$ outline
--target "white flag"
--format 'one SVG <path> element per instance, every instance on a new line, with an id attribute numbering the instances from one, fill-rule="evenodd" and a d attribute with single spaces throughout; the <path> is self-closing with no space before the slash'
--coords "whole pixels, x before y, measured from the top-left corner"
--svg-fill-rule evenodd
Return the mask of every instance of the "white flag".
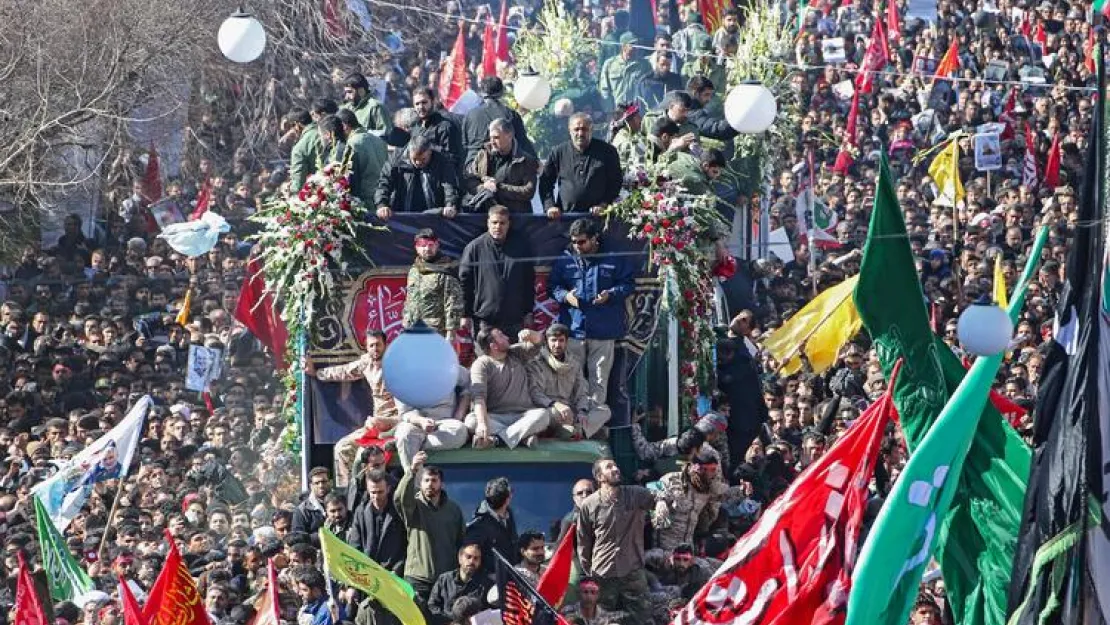
<path id="1" fill-rule="evenodd" d="M 150 396 L 143 396 L 114 428 L 62 465 L 56 473 L 32 489 L 32 493 L 39 499 L 58 531 L 62 533 L 84 505 L 96 483 L 126 477 L 132 458 L 140 440 L 146 416 L 152 403 Z"/>

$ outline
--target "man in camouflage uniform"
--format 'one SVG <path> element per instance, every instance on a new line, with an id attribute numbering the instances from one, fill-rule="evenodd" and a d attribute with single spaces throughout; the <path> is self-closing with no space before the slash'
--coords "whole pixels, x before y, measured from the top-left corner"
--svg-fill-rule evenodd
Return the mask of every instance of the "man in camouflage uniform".
<path id="1" fill-rule="evenodd" d="M 461 283 L 458 276 L 458 262 L 440 253 L 438 237 L 432 230 L 427 228 L 419 231 L 414 239 L 417 257 L 408 274 L 406 289 L 406 297 L 403 312 L 403 324 L 407 329 L 420 320 L 453 342 L 462 317 L 464 302 Z"/>
<path id="2" fill-rule="evenodd" d="M 668 607 L 673 601 L 678 600 L 685 604 L 708 582 L 714 569 L 710 569 L 704 560 L 696 558 L 692 545 L 684 543 L 675 547 L 668 556 L 660 558 L 661 551 L 646 560 L 646 565 L 650 572 L 648 576 L 651 593 L 652 613 L 657 622 L 668 622 Z"/>
<path id="3" fill-rule="evenodd" d="M 694 455 L 693 460 L 678 471 L 665 474 L 660 481 L 662 493 L 658 500 L 666 504 L 668 511 L 664 520 L 658 518 L 652 519 L 656 529 L 656 550 L 670 551 L 682 544 L 693 544 L 695 535 L 706 532 L 717 519 L 722 501 L 746 496 L 741 487 L 729 487 L 719 473 L 719 459 L 714 455 L 700 452 Z"/>
<path id="4" fill-rule="evenodd" d="M 639 56 L 636 46 L 638 39 L 633 33 L 627 32 L 620 36 L 620 55 L 607 59 L 600 71 L 599 92 L 605 103 L 606 110 L 610 111 L 614 109 L 617 103 L 625 103 L 631 101 L 642 79 L 653 72 L 649 64 Z"/>
<path id="5" fill-rule="evenodd" d="M 609 625 L 626 622 L 626 614 L 622 612 L 610 612 L 601 607 L 598 603 L 600 595 L 600 584 L 594 577 L 586 576 L 578 580 L 577 590 L 578 602 L 566 605 L 562 608 L 561 613 L 567 620 L 578 619 L 586 625 Z"/>

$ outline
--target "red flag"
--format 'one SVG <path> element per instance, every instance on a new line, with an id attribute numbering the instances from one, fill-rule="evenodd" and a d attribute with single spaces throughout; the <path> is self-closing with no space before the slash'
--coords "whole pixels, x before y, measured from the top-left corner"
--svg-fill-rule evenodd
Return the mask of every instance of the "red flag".
<path id="1" fill-rule="evenodd" d="M 48 625 L 47 619 L 33 579 L 28 566 L 21 551 L 17 551 L 19 569 L 14 600 L 14 620 L 13 625 Z"/>
<path id="2" fill-rule="evenodd" d="M 719 23 L 723 16 L 723 4 L 722 0 L 697 0 L 697 8 L 703 19 L 703 23 L 708 33 L 714 33 L 719 26 Z"/>
<path id="3" fill-rule="evenodd" d="M 1089 73 L 1094 74 L 1096 73 L 1097 69 L 1095 57 L 1095 34 L 1093 25 L 1088 25 L 1088 32 L 1086 42 L 1084 48 L 1085 66 Z"/>
<path id="4" fill-rule="evenodd" d="M 1027 414 L 1027 410 L 996 391 L 991 390 L 989 397 L 991 403 L 1010 424 L 1015 429 L 1019 428 L 1022 418 Z M 965 369 L 969 369 L 971 365 L 970 359 L 966 357 L 962 357 L 961 362 Z"/>
<path id="5" fill-rule="evenodd" d="M 484 29 L 483 36 L 482 77 L 497 76 L 496 64 L 497 60 L 496 39 L 495 29 L 491 20 L 487 19 Z"/>
<path id="6" fill-rule="evenodd" d="M 256 257 L 250 257 L 247 268 L 249 278 L 244 283 L 240 292 L 234 317 L 239 321 L 273 353 L 276 367 L 280 370 L 286 369 L 285 349 L 288 338 L 288 332 L 276 309 L 272 296 L 265 291 L 261 265 Z"/>
<path id="7" fill-rule="evenodd" d="M 196 199 L 196 205 L 194 211 L 190 214 L 189 219 L 191 221 L 199 219 L 206 213 L 211 203 L 212 193 L 209 182 L 206 180 L 202 185 Z"/>
<path id="8" fill-rule="evenodd" d="M 1013 139 L 1015 134 L 1015 126 L 1016 120 L 1014 116 L 1014 112 L 1016 108 L 1016 89 L 1011 87 L 1004 101 L 1001 114 L 999 116 L 999 121 L 1003 123 L 1005 127 L 999 138 L 1003 140 Z"/>
<path id="9" fill-rule="evenodd" d="M 268 558 L 267 567 L 267 589 L 256 600 L 254 606 L 257 614 L 248 625 L 280 625 L 280 609 L 279 588 L 276 569 L 272 558 Z"/>
<path id="10" fill-rule="evenodd" d="M 537 592 L 550 604 L 558 609 L 562 602 L 570 581 L 573 564 L 573 559 L 576 548 L 576 525 L 572 523 L 557 547 L 550 561 L 546 570 L 540 578 L 537 585 Z"/>
<path id="11" fill-rule="evenodd" d="M 149 203 L 153 203 L 161 199 L 163 192 L 160 171 L 160 166 L 158 154 L 152 142 L 149 151 L 147 165 L 141 185 L 143 198 Z"/>
<path id="12" fill-rule="evenodd" d="M 326 25 L 329 35 L 335 38 L 345 38 L 348 33 L 346 26 L 340 17 L 340 10 L 337 0 L 323 0 L 323 11 Z"/>
<path id="13" fill-rule="evenodd" d="M 858 122 L 859 98 L 859 90 L 854 90 L 846 124 L 845 137 L 849 144 L 853 146 L 858 146 Z"/>
<path id="14" fill-rule="evenodd" d="M 953 39 L 948 49 L 938 65 L 933 79 L 946 78 L 961 66 L 959 57 L 958 40 Z"/>
<path id="15" fill-rule="evenodd" d="M 150 591 L 148 598 L 143 610 L 143 618 L 148 625 L 209 625 L 209 618 L 206 612 L 203 599 L 200 595 L 193 579 L 185 565 L 173 537 L 166 530 L 165 539 L 170 548 L 163 567 Z"/>
<path id="16" fill-rule="evenodd" d="M 888 36 L 891 41 L 899 41 L 902 39 L 900 14 L 897 5 L 896 0 L 888 0 L 886 14 L 886 23 Z"/>
<path id="17" fill-rule="evenodd" d="M 465 46 L 464 23 L 460 22 L 457 37 L 452 51 L 441 71 L 439 86 L 439 95 L 445 109 L 450 110 L 467 89 L 468 85 L 467 67 L 465 55 Z"/>
<path id="18" fill-rule="evenodd" d="M 1044 185 L 1049 188 L 1056 188 L 1059 184 L 1059 177 L 1061 161 L 1061 151 L 1060 146 L 1059 133 L 1055 133 L 1047 158 L 1043 177 Z"/>
<path id="19" fill-rule="evenodd" d="M 828 451 L 799 475 L 783 495 L 771 504 L 753 528 L 732 547 L 726 560 L 708 582 L 672 621 L 677 625 L 697 623 L 722 623 L 757 622 L 761 625 L 843 624 L 861 527 L 868 500 L 868 483 L 872 476 L 887 423 L 895 412 L 891 394 L 900 364 L 892 371 L 887 392 L 865 412 Z"/>
<path id="20" fill-rule="evenodd" d="M 1031 191 L 1036 189 L 1038 185 L 1036 154 L 1033 131 L 1029 124 L 1026 124 L 1025 133 L 1025 138 L 1026 150 L 1024 158 L 1022 184 Z"/>
<path id="21" fill-rule="evenodd" d="M 1021 33 L 1025 37 L 1027 41 L 1032 42 L 1032 28 L 1031 23 L 1029 17 L 1029 12 L 1026 12 L 1023 17 L 1020 27 Z"/>
<path id="22" fill-rule="evenodd" d="M 865 94 L 871 93 L 875 77 L 875 73 L 881 71 L 890 61 L 889 46 L 881 20 L 876 20 L 873 29 L 869 44 L 861 62 L 860 71 L 856 78 L 855 89 Z"/>
<path id="23" fill-rule="evenodd" d="M 1036 44 L 1040 47 L 1042 54 L 1045 53 L 1047 42 L 1047 35 L 1042 22 L 1039 21 L 1033 30 L 1032 37 L 1032 42 Z"/>
<path id="24" fill-rule="evenodd" d="M 843 146 L 838 152 L 831 170 L 842 175 L 847 175 L 854 161 L 850 150 Z"/>
<path id="25" fill-rule="evenodd" d="M 497 27 L 495 48 L 497 59 L 505 63 L 511 62 L 511 52 L 508 37 L 508 23 L 507 25 L 508 13 L 507 0 L 502 0 L 501 8 Z"/>
<path id="26" fill-rule="evenodd" d="M 142 611 L 138 603 L 129 586 L 122 576 L 118 576 L 119 590 L 119 596 L 123 611 L 123 617 L 124 625 L 146 625 L 146 621 L 143 616 Z"/>

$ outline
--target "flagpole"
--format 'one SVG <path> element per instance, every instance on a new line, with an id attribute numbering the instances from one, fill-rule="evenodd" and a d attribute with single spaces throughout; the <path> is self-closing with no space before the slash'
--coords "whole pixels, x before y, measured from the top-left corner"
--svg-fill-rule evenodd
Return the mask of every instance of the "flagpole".
<path id="1" fill-rule="evenodd" d="M 119 504 L 124 488 L 124 482 L 130 471 L 131 464 L 135 462 L 138 455 L 133 453 L 127 465 L 121 465 L 119 474 L 120 476 L 117 481 L 117 489 L 105 526 L 110 528 L 118 509 Z M 105 532 L 101 539 L 97 552 L 98 561 L 103 560 L 108 532 Z M 146 423 L 146 417 L 149 413 L 149 406 L 139 425 L 140 434 Z"/>
<path id="2" fill-rule="evenodd" d="M 813 297 L 818 296 L 818 282 L 816 272 L 815 232 L 816 228 L 814 216 L 815 205 L 816 185 L 814 161 L 815 156 L 812 142 L 808 142 L 807 149 L 807 165 L 809 172 L 809 186 L 807 220 L 809 256 L 808 264 Z"/>

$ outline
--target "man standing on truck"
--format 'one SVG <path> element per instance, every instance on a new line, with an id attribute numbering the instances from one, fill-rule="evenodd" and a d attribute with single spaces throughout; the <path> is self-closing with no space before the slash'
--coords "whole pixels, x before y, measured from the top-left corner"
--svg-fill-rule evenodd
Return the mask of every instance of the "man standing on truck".
<path id="1" fill-rule="evenodd" d="M 584 575 L 596 578 L 600 588 L 599 604 L 605 609 L 611 611 L 623 610 L 633 616 L 632 622 L 641 623 L 651 622 L 648 584 L 644 568 L 644 531 L 647 512 L 656 507 L 656 495 L 644 487 L 621 484 L 621 472 L 614 460 L 604 457 L 593 464 L 593 475 L 600 488 L 579 505 L 577 528 L 578 553 Z M 656 513 L 666 516 L 665 503 Z"/>

